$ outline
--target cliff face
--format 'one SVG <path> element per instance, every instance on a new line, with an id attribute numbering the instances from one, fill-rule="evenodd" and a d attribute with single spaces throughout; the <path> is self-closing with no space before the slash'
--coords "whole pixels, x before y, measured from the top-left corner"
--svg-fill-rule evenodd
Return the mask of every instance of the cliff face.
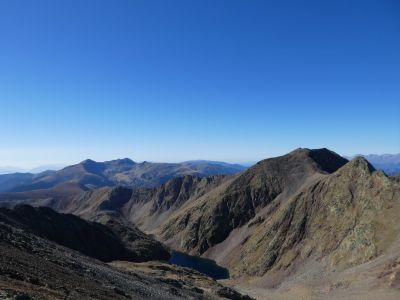
<path id="1" fill-rule="evenodd" d="M 150 212 L 151 214 L 164 212 L 172 209 L 181 207 L 183 204 L 191 198 L 198 198 L 217 186 L 224 180 L 225 176 L 220 176 L 206 177 L 202 178 L 193 176 L 185 176 L 170 180 L 159 188 L 155 190 L 153 197 L 153 203 Z"/>
<path id="2" fill-rule="evenodd" d="M 145 230 L 150 230 L 155 228 L 169 218 L 169 216 L 179 210 L 188 203 L 192 202 L 201 197 L 218 186 L 226 180 L 227 176 L 219 175 L 201 178 L 194 176 L 188 175 L 186 176 L 172 179 L 166 183 L 156 188 L 139 188 L 133 189 L 121 187 L 94 189 L 77 196 L 70 200 L 64 202 L 61 211 L 78 215 L 86 219 L 93 220 L 100 214 L 106 214 L 117 215 L 126 220 L 139 226 Z"/>

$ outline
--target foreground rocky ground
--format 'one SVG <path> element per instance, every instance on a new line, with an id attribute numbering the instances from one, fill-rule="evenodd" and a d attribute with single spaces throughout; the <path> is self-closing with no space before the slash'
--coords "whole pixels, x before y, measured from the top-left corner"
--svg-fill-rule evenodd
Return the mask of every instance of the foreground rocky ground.
<path id="1" fill-rule="evenodd" d="M 16 227 L 0 219 L 0 299 L 250 299 L 194 271 L 172 266 L 159 262 L 141 264 L 125 262 L 105 263 L 89 257 L 69 248 L 60 245 L 31 233 L 28 229 Z"/>

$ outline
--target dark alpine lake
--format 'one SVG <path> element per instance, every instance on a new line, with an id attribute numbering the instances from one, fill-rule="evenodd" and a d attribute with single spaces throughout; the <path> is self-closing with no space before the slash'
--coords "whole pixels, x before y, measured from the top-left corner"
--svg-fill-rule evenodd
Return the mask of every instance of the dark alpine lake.
<path id="1" fill-rule="evenodd" d="M 222 267 L 216 264 L 216 262 L 212 260 L 203 258 L 197 256 L 193 256 L 177 251 L 172 251 L 171 256 L 169 263 L 183 267 L 186 267 L 194 269 L 201 273 L 205 274 L 214 279 L 225 279 L 229 278 L 229 273 L 228 269 Z"/>

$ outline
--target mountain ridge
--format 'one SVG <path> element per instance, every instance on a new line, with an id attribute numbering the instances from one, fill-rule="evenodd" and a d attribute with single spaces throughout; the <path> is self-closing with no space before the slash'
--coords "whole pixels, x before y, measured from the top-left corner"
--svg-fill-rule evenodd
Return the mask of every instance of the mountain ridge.
<path id="1" fill-rule="evenodd" d="M 206 176 L 222 174 L 231 174 L 243 171 L 245 167 L 235 164 L 231 164 L 219 162 L 197 161 L 178 163 L 153 163 L 147 162 L 137 163 L 128 158 L 120 159 L 102 162 L 98 162 L 88 159 L 74 165 L 68 166 L 58 171 L 48 171 L 37 174 L 25 173 L 20 173 L 0 175 L 0 192 L 22 192 L 41 189 L 48 189 L 60 184 L 70 182 L 74 182 L 91 189 L 108 186 L 115 186 L 119 185 L 133 187 L 153 187 L 161 184 L 172 178 L 187 175 Z"/>

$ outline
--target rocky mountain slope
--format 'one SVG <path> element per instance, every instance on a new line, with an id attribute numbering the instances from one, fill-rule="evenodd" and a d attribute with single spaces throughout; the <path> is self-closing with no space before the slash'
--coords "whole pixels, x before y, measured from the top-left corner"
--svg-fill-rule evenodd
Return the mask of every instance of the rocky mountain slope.
<path id="1" fill-rule="evenodd" d="M 88 222 L 74 215 L 68 214 L 60 214 L 47 207 L 40 207 L 36 208 L 26 205 L 21 205 L 12 209 L 0 208 L 0 221 L 42 237 L 67 247 L 78 251 L 86 255 L 103 261 L 122 260 L 138 262 L 152 260 L 169 260 L 169 251 L 161 244 L 140 231 L 133 225 L 124 223 L 120 220 L 111 216 L 98 219 L 102 224 L 95 222 Z"/>
<path id="2" fill-rule="evenodd" d="M 45 236 L 53 237 L 51 231 L 51 227 L 44 230 L 43 226 L 48 226 L 48 221 L 37 216 L 43 213 L 47 217 L 57 213 L 39 209 L 34 211 L 30 208 L 22 207 L 16 211 L 2 210 L 0 217 L 0 297 L 6 299 L 175 299 L 251 299 L 194 271 L 157 262 L 153 262 L 145 264 L 137 264 L 124 261 L 118 261 L 106 264 L 49 240 Z M 72 216 L 62 216 L 65 228 L 73 230 L 83 225 Z M 27 222 L 32 225 L 27 215 L 33 215 L 41 220 L 30 230 L 24 227 Z M 89 232 L 84 230 L 81 234 L 92 234 L 94 230 L 88 228 Z M 64 232 L 60 226 L 56 225 L 58 231 Z M 40 232 L 40 236 L 35 233 Z"/>
<path id="3" fill-rule="evenodd" d="M 137 163 L 127 158 L 103 162 L 98 162 L 88 159 L 78 164 L 69 166 L 58 171 L 48 171 L 37 174 L 23 173 L 0 175 L 0 192 L 19 192 L 49 189 L 67 183 L 73 183 L 78 184 L 83 188 L 89 189 L 117 185 L 133 187 L 155 187 L 173 178 L 188 175 L 193 175 L 202 177 L 207 176 L 225 174 L 233 174 L 244 170 L 246 168 L 240 165 L 205 161 L 194 161 L 179 163 L 148 163 L 150 162 Z"/>
<path id="4" fill-rule="evenodd" d="M 219 187 L 225 182 L 233 178 L 229 176 L 217 175 L 209 177 L 200 177 L 189 175 L 182 177 L 174 178 L 156 188 L 138 188 L 134 189 L 122 187 L 106 187 L 87 191 L 75 197 L 59 199 L 59 201 L 28 201 L 31 205 L 39 206 L 43 205 L 51 207 L 62 212 L 74 214 L 90 220 L 96 220 L 99 216 L 112 215 L 116 215 L 147 230 L 156 228 L 177 211 L 211 191 Z"/>
<path id="5" fill-rule="evenodd" d="M 250 222 L 255 225 L 263 221 L 263 217 L 251 220 L 267 206 L 273 210 L 299 190 L 324 175 L 334 171 L 345 164 L 347 160 L 326 149 L 315 150 L 299 149 L 284 156 L 265 160 L 258 163 L 245 172 L 237 176 L 220 190 L 210 194 L 182 210 L 167 222 L 159 229 L 158 234 L 169 243 L 180 249 L 194 253 L 202 254 L 210 248 L 226 239 L 232 230 L 243 226 Z"/>
<path id="6" fill-rule="evenodd" d="M 91 190 L 63 205 L 56 205 L 64 211 L 76 214 L 89 219 L 95 218 L 98 213 L 110 212 L 117 213 L 144 230 L 153 231 L 165 241 L 174 248 L 198 254 L 202 254 L 210 248 L 226 239 L 230 233 L 236 228 L 242 227 L 251 221 L 252 225 L 261 223 L 263 219 L 261 215 L 255 220 L 251 220 L 260 212 L 277 207 L 298 191 L 321 177 L 334 171 L 346 164 L 347 160 L 326 149 L 313 150 L 299 149 L 284 156 L 265 160 L 260 162 L 245 172 L 235 176 L 218 176 L 203 178 L 189 176 L 173 179 L 157 188 L 149 189 L 106 188 Z"/>
<path id="7" fill-rule="evenodd" d="M 382 171 L 377 171 L 364 159 L 359 157 L 354 159 L 334 173 L 323 177 L 298 193 L 291 197 L 273 213 L 263 220 L 243 244 L 230 263 L 233 273 L 253 275 L 263 275 L 270 271 L 280 271 L 294 269 L 307 261 L 314 260 L 321 262 L 329 270 L 340 270 L 364 263 L 384 253 L 394 242 L 398 236 L 400 228 L 395 222 L 395 217 L 400 211 L 400 186 L 389 178 Z"/>

